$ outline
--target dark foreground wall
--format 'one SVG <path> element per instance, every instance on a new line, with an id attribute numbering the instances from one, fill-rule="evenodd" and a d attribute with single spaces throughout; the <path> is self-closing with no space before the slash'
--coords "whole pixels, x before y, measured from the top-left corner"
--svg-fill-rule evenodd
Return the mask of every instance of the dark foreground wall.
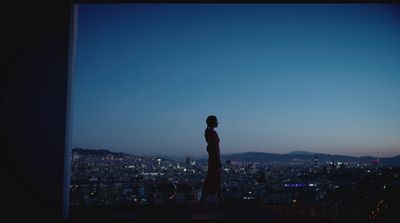
<path id="1" fill-rule="evenodd" d="M 2 43 L 2 66 L 0 87 L 1 95 L 0 105 L 2 134 L 0 147 L 2 153 L 1 172 L 1 192 L 2 214 L 0 218 L 4 220 L 10 216 L 15 223 L 20 219 L 32 220 L 37 219 L 48 222 L 54 222 L 61 220 L 64 158 L 64 141 L 67 91 L 69 28 L 71 5 L 66 3 L 57 5 L 31 4 L 21 4 L 11 6 L 5 5 L 2 11 L 2 36 L 7 38 Z"/>

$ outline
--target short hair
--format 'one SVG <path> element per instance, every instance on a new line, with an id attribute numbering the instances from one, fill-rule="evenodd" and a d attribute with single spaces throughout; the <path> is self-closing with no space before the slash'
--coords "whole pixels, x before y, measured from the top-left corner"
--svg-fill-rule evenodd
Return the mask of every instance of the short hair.
<path id="1" fill-rule="evenodd" d="M 211 126 L 216 123 L 217 123 L 217 117 L 213 115 L 209 115 L 211 116 L 208 116 L 206 120 L 207 126 Z"/>

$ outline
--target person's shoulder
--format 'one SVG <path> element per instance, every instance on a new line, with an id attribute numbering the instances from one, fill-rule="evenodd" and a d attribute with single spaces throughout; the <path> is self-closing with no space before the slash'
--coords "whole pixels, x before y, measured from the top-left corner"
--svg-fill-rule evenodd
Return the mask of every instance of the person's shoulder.
<path id="1" fill-rule="evenodd" d="M 212 135 L 216 134 L 215 130 L 208 128 L 206 128 L 205 133 L 205 135 Z"/>

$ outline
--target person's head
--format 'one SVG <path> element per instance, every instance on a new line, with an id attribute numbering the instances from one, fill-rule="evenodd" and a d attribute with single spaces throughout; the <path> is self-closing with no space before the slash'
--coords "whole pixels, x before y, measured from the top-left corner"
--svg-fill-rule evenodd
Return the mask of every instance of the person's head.
<path id="1" fill-rule="evenodd" d="M 212 115 L 211 115 L 207 117 L 206 122 L 208 127 L 212 128 L 216 128 L 218 125 L 218 121 L 216 116 Z"/>

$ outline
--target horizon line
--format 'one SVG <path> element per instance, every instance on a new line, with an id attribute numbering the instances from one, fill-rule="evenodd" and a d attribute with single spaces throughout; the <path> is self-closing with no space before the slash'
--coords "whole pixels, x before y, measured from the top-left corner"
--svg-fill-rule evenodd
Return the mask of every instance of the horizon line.
<path id="1" fill-rule="evenodd" d="M 266 152 L 256 151 L 230 152 L 232 153 L 221 153 L 221 156 L 241 154 L 248 153 L 261 153 L 268 154 L 285 155 L 289 155 L 292 153 L 306 153 L 304 154 L 294 154 L 297 155 L 316 155 L 321 154 L 325 155 L 338 156 L 345 156 L 359 158 L 365 157 L 382 158 L 391 158 L 395 157 L 400 156 L 400 154 L 389 156 L 385 156 L 363 155 L 347 155 L 334 153 L 312 152 L 304 150 L 295 150 L 285 153 Z M 162 156 L 177 157 L 181 158 L 190 157 L 205 157 L 209 156 L 207 154 L 201 155 L 178 155 L 170 154 L 172 155 L 162 154 L 140 154 L 140 155 L 130 152 L 114 151 L 114 150 L 99 148 L 93 148 L 77 147 L 73 147 L 71 151 L 75 149 L 97 150 L 105 150 L 110 152 L 128 154 L 126 155 L 147 156 Z"/>

